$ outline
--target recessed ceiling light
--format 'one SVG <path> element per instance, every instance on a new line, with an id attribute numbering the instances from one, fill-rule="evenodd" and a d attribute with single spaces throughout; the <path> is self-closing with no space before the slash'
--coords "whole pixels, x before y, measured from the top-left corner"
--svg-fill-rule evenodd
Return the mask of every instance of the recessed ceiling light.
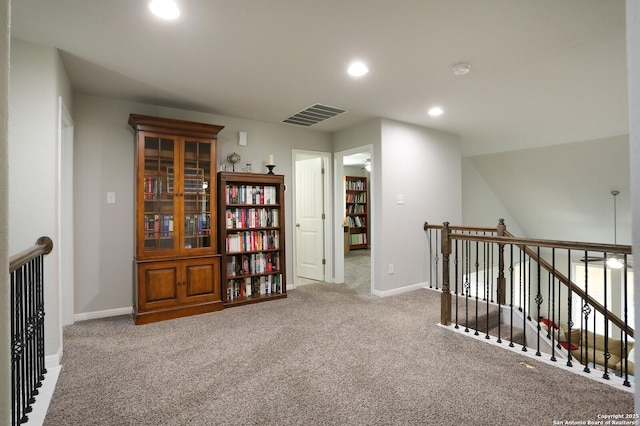
<path id="1" fill-rule="evenodd" d="M 440 116 L 444 111 L 441 107 L 437 106 L 435 107 L 433 107 L 428 110 L 428 114 L 435 117 L 436 116 Z"/>
<path id="2" fill-rule="evenodd" d="M 170 20 L 176 19 L 180 15 L 180 11 L 175 1 L 173 0 L 151 0 L 149 3 L 149 10 L 157 16 L 163 19 Z"/>
<path id="3" fill-rule="evenodd" d="M 468 74 L 471 70 L 471 65 L 467 63 L 461 63 L 453 66 L 452 69 L 454 75 L 460 76 Z"/>
<path id="4" fill-rule="evenodd" d="M 356 61 L 351 63 L 347 70 L 348 74 L 354 77 L 359 77 L 363 76 L 367 74 L 369 70 L 367 66 L 363 62 L 359 61 Z"/>

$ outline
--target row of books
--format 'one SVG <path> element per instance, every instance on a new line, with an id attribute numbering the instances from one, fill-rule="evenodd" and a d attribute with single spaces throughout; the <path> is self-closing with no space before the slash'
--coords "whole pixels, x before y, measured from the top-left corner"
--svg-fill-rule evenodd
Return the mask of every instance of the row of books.
<path id="1" fill-rule="evenodd" d="M 166 177 L 164 176 L 158 176 L 146 175 L 144 182 L 144 199 L 154 199 L 161 198 L 164 193 L 174 193 L 174 179 L 172 175 Z M 191 194 L 203 194 L 208 193 L 209 184 L 201 177 L 196 177 L 190 178 L 188 177 L 184 179 L 184 192 Z"/>
<path id="2" fill-rule="evenodd" d="M 347 205 L 347 214 L 366 214 L 366 206 L 361 204 L 351 204 Z"/>
<path id="3" fill-rule="evenodd" d="M 350 245 L 358 245 L 367 244 L 367 236 L 364 232 L 360 234 L 350 234 Z"/>
<path id="4" fill-rule="evenodd" d="M 233 276 L 266 273 L 274 272 L 280 270 L 280 257 L 278 252 L 268 252 L 266 253 L 256 253 L 248 255 L 234 256 L 229 256 L 227 260 L 227 276 Z"/>
<path id="5" fill-rule="evenodd" d="M 366 193 L 353 194 L 349 193 L 350 194 L 346 194 L 346 202 L 349 203 L 366 203 Z"/>
<path id="6" fill-rule="evenodd" d="M 358 180 L 359 181 L 346 181 L 346 189 L 349 190 L 356 190 L 365 191 L 366 189 L 366 183 L 367 182 Z"/>
<path id="7" fill-rule="evenodd" d="M 275 186 L 261 185 L 254 186 L 250 185 L 242 185 L 228 184 L 225 188 L 225 192 L 226 204 L 265 204 L 272 205 L 277 204 L 277 189 Z"/>
<path id="8" fill-rule="evenodd" d="M 257 251 L 273 249 L 279 249 L 279 231 L 275 230 L 268 230 L 263 231 L 247 231 L 228 234 L 226 238 L 226 253 L 242 252 Z"/>
<path id="9" fill-rule="evenodd" d="M 144 222 L 145 238 L 151 238 L 166 237 L 173 236 L 174 226 L 173 215 L 163 214 L 161 215 L 157 214 L 153 215 L 144 215 Z"/>
<path id="10" fill-rule="evenodd" d="M 144 185 L 144 199 L 155 199 L 160 198 L 163 193 L 166 189 L 164 182 L 164 178 L 160 176 L 145 176 Z"/>
<path id="11" fill-rule="evenodd" d="M 173 237 L 174 227 L 174 219 L 173 215 L 167 214 L 144 214 L 144 222 L 145 238 Z M 185 215 L 184 224 L 186 234 L 195 235 L 209 235 L 210 231 L 211 221 L 210 214 L 191 214 Z"/>
<path id="12" fill-rule="evenodd" d="M 273 294 L 282 294 L 282 274 L 275 274 L 256 277 L 247 277 L 243 279 L 232 279 L 227 281 L 227 300 L 230 301 L 241 298 L 248 298 L 253 296 L 257 296 Z"/>
<path id="13" fill-rule="evenodd" d="M 364 216 L 347 216 L 346 221 L 348 226 L 351 227 L 366 227 L 366 221 Z"/>
<path id="14" fill-rule="evenodd" d="M 273 208 L 269 209 L 265 208 L 239 208 L 235 209 L 226 209 L 226 229 L 243 228 L 275 227 L 279 226 L 278 210 Z"/>

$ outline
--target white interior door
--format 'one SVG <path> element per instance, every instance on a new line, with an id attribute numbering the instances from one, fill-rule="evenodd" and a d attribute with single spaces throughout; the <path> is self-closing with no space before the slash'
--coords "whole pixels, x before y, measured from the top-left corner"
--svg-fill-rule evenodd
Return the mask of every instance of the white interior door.
<path id="1" fill-rule="evenodd" d="M 296 266 L 297 276 L 320 281 L 324 281 L 324 266 L 323 262 L 324 244 L 324 204 L 322 162 L 321 157 L 296 161 L 296 254 Z"/>

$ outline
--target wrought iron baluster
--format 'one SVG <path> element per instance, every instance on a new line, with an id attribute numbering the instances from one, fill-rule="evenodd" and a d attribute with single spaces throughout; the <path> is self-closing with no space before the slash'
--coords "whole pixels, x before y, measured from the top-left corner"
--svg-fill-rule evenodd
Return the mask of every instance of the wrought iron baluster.
<path id="1" fill-rule="evenodd" d="M 459 283 L 458 256 L 459 244 L 459 240 L 455 240 L 454 247 L 455 254 L 454 255 L 455 280 L 455 289 L 454 287 L 455 295 L 455 328 L 457 329 L 459 328 L 458 319 L 458 295 L 459 291 L 458 289 Z"/>
<path id="2" fill-rule="evenodd" d="M 530 285 L 530 281 L 528 284 L 526 279 L 527 273 L 527 263 L 526 246 L 522 246 L 521 252 L 523 257 L 523 261 L 521 265 L 523 265 L 526 267 L 521 268 L 520 275 L 525 279 L 521 279 L 521 282 L 524 282 L 524 288 L 522 292 L 523 302 L 522 306 L 523 314 L 523 330 L 527 330 L 527 317 L 528 313 L 527 306 L 527 290 Z M 524 334 L 525 338 L 525 342 L 523 343 L 522 350 L 523 352 L 527 352 L 526 331 Z"/>
<path id="3" fill-rule="evenodd" d="M 540 255 L 540 248 L 538 245 L 537 250 L 537 282 L 537 294 L 535 299 L 537 306 L 537 319 L 538 323 L 537 328 L 538 333 L 537 334 L 537 345 L 536 356 L 541 356 L 540 347 L 540 328 L 539 324 L 540 316 L 540 307 L 544 300 L 541 294 L 541 278 Z"/>
<path id="4" fill-rule="evenodd" d="M 607 266 L 607 259 L 608 255 L 605 251 L 604 256 L 604 372 L 602 378 L 606 380 L 611 379 L 608 373 L 609 361 L 611 355 L 609 345 L 609 327 L 608 308 L 607 304 L 608 300 L 607 293 L 608 281 Z M 594 335 L 596 331 L 595 324 L 594 325 Z M 594 357 L 594 366 L 595 364 L 595 355 Z M 595 341 L 594 346 L 595 348 Z"/>
<path id="5" fill-rule="evenodd" d="M 624 346 L 622 354 L 624 355 L 623 360 L 623 372 L 624 380 L 623 385 L 628 387 L 632 386 L 630 384 L 628 370 L 628 358 L 629 352 L 627 326 L 628 328 L 628 268 L 628 261 L 626 253 L 624 256 L 624 278 L 623 282 L 624 296 L 623 304 L 624 318 L 624 324 L 625 328 L 623 336 L 624 340 Z"/>
<path id="6" fill-rule="evenodd" d="M 438 285 L 440 275 L 439 272 L 439 266 L 440 258 L 439 256 L 440 250 L 436 250 L 435 253 L 436 253 L 435 260 L 435 278 L 436 282 L 435 287 L 437 289 L 439 288 Z M 441 243 L 439 243 L 438 238 L 439 236 L 441 241 L 442 237 L 442 231 L 438 232 L 436 232 L 436 247 L 441 247 Z"/>
<path id="7" fill-rule="evenodd" d="M 509 269 L 510 279 L 510 338 L 509 347 L 514 347 L 513 338 L 513 326 L 514 320 L 513 316 L 514 302 L 514 276 L 513 253 L 513 244 L 510 244 L 510 265 Z"/>
<path id="8" fill-rule="evenodd" d="M 478 328 L 478 317 L 479 299 L 478 295 L 479 291 L 479 244 L 480 243 L 476 242 L 475 268 L 475 331 L 474 335 L 479 335 Z"/>
<path id="9" fill-rule="evenodd" d="M 489 307 L 490 309 L 488 292 L 489 288 L 489 267 L 488 263 L 490 243 L 484 243 L 483 246 L 484 277 L 485 281 L 484 286 L 484 295 L 483 300 L 486 305 L 486 324 L 485 328 L 486 330 L 485 339 L 490 339 L 489 331 L 490 323 Z"/>
<path id="10" fill-rule="evenodd" d="M 531 320 L 531 316 L 530 316 L 532 308 L 531 307 L 531 299 L 532 301 L 531 292 L 532 287 L 531 270 L 531 257 L 527 255 L 528 261 L 528 301 L 529 305 L 527 307 L 528 316 L 527 317 L 528 320 Z"/>
<path id="11" fill-rule="evenodd" d="M 568 289 L 567 317 L 568 319 L 568 331 L 567 356 L 568 354 L 566 366 L 572 367 L 572 351 L 571 349 L 572 345 L 571 332 L 574 324 L 572 318 L 572 299 L 573 291 L 570 289 Z M 567 259 L 568 257 L 568 263 L 567 267 L 568 273 L 568 281 L 572 283 L 572 278 L 571 274 L 572 272 L 571 253 L 571 249 L 569 249 Z"/>
<path id="12" fill-rule="evenodd" d="M 584 316 L 584 330 L 581 326 L 581 332 L 584 338 L 584 345 L 581 344 L 581 360 L 584 365 L 583 372 L 589 373 L 590 371 L 588 364 L 589 363 L 588 344 L 589 337 L 588 334 L 588 318 L 591 311 L 591 307 L 587 304 L 588 292 L 588 263 L 589 265 L 588 251 L 585 251 L 585 263 L 584 275 L 585 291 L 585 297 L 583 300 L 584 304 L 583 305 L 582 312 Z M 584 348 L 584 357 L 583 354 L 583 346 Z"/>
<path id="13" fill-rule="evenodd" d="M 465 248 L 466 254 L 465 258 L 463 262 L 463 266 L 466 270 L 464 287 L 466 291 L 465 300 L 465 333 L 470 331 L 468 327 L 469 323 L 469 295 L 471 283 L 470 282 L 470 262 L 471 242 L 467 240 L 465 243 Z"/>
<path id="14" fill-rule="evenodd" d="M 549 273 L 549 290 L 547 294 L 548 298 L 550 301 L 550 307 L 547 314 L 551 313 L 550 317 L 553 324 L 556 324 L 555 317 L 555 285 L 554 283 L 555 281 L 553 273 Z M 556 347 L 555 334 L 552 329 L 554 328 L 551 324 L 548 328 L 551 333 L 551 361 L 556 361 L 555 352 Z M 552 248 L 552 270 L 554 274 L 556 270 L 555 265 L 555 248 Z M 551 297 L 548 295 L 551 294 Z"/>
<path id="15" fill-rule="evenodd" d="M 433 288 L 433 275 L 434 261 L 433 254 L 432 235 L 432 231 L 433 231 L 430 227 L 427 231 L 428 238 L 429 254 L 429 288 Z"/>

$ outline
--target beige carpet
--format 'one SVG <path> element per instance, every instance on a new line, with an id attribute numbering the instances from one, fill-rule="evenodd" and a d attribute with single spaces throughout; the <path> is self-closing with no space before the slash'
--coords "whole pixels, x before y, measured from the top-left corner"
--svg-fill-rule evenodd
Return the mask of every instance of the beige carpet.
<path id="1" fill-rule="evenodd" d="M 554 421 L 597 420 L 598 414 L 633 413 L 633 395 L 453 332 L 438 325 L 440 297 L 436 291 L 420 290 L 382 299 L 330 284 L 309 284 L 289 293 L 289 298 L 229 309 L 219 312 L 136 327 L 128 317 L 80 322 L 65 329 L 63 368 L 44 424 L 49 425 L 474 425 L 552 425 Z"/>

